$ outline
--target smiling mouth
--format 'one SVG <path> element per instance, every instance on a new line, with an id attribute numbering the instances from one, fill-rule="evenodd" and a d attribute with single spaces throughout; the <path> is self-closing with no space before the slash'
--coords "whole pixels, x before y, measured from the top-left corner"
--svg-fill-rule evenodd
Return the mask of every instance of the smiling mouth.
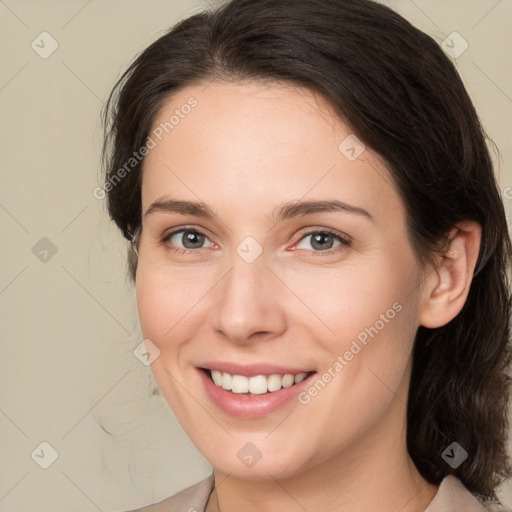
<path id="1" fill-rule="evenodd" d="M 294 374 L 277 374 L 247 376 L 232 374 L 206 368 L 200 368 L 216 386 L 234 394 L 241 394 L 249 396 L 256 396 L 276 392 L 283 388 L 288 388 L 300 383 L 315 373 L 315 371 L 305 372 Z"/>

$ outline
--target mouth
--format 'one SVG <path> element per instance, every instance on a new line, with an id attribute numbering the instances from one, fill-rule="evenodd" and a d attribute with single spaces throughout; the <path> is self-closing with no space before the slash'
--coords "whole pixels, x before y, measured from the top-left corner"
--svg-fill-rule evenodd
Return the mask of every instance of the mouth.
<path id="1" fill-rule="evenodd" d="M 245 375 L 233 374 L 223 371 L 207 368 L 199 368 L 215 386 L 236 395 L 245 395 L 251 397 L 272 394 L 284 388 L 290 388 L 304 381 L 317 371 L 313 371 L 294 373 L 279 373 L 265 374 Z"/>

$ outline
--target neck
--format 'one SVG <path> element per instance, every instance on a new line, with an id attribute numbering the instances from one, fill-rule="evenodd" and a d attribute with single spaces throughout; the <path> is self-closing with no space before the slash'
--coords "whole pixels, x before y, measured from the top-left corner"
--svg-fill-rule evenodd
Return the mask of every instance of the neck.
<path id="1" fill-rule="evenodd" d="M 406 456 L 398 466 L 396 457 L 382 465 L 370 464 L 367 471 L 355 471 L 352 465 L 346 466 L 336 459 L 327 461 L 315 468 L 289 478 L 279 480 L 274 478 L 266 480 L 241 480 L 214 470 L 215 486 L 208 504 L 207 512 L 234 512 L 242 510 L 249 512 L 305 512 L 366 512 L 373 509 L 382 512 L 424 512 L 438 490 L 438 486 L 432 485 L 422 478 L 410 458 Z"/>

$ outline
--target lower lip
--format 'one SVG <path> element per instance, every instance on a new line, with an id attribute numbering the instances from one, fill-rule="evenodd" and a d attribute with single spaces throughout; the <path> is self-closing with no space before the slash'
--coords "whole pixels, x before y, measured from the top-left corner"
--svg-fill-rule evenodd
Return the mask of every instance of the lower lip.
<path id="1" fill-rule="evenodd" d="M 309 384 L 310 378 L 315 374 L 311 374 L 301 382 L 280 390 L 259 395 L 250 396 L 243 394 L 236 394 L 215 385 L 204 370 L 198 369 L 200 377 L 211 400 L 214 404 L 227 414 L 243 418 L 258 418 L 270 414 L 291 401 Z"/>

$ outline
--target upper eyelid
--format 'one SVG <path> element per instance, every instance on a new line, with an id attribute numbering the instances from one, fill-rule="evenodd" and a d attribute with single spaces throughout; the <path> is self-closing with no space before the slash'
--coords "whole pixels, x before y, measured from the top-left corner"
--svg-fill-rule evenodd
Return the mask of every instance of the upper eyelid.
<path id="1" fill-rule="evenodd" d="M 337 237 L 343 240 L 352 240 L 352 238 L 348 235 L 338 231 L 324 228 L 325 229 L 312 229 L 305 232 L 300 235 L 299 242 L 304 236 L 309 236 L 316 233 L 327 233 Z"/>

